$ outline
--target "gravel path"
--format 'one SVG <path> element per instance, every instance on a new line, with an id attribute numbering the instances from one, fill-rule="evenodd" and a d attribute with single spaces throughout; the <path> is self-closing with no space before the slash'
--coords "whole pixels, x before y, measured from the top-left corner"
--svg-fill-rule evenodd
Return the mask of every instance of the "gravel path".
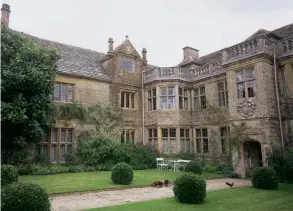
<path id="1" fill-rule="evenodd" d="M 172 187 L 155 188 L 151 187 L 146 187 L 142 188 L 135 188 L 120 190 L 99 191 L 95 192 L 83 193 L 79 193 L 68 195 L 64 195 L 56 196 L 52 197 L 52 211 L 75 211 L 93 208 L 103 207 L 134 202 L 145 201 L 155 199 L 168 198 L 174 196 L 173 192 Z M 212 180 L 207 180 L 207 191 L 228 188 L 230 187 L 225 184 L 228 180 L 230 182 L 234 181 L 235 187 L 244 186 L 248 186 L 252 184 L 249 180 L 235 179 L 214 179 Z"/>

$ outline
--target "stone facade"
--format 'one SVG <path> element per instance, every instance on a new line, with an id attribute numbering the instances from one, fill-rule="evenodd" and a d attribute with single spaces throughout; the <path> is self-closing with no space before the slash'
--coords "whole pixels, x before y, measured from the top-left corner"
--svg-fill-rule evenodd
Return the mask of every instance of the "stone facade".
<path id="1" fill-rule="evenodd" d="M 293 35 L 293 23 L 272 31 L 260 30 L 241 43 L 226 48 L 201 57 L 198 50 L 190 47 L 183 47 L 183 61 L 175 67 L 164 68 L 147 64 L 147 51 L 143 48 L 141 56 L 127 37 L 125 41 L 115 48 L 113 38 L 108 39 L 109 48 L 107 53 L 101 53 L 46 40 L 28 35 L 27 36 L 40 44 L 56 48 L 61 53 L 61 58 L 58 64 L 58 74 L 56 82 L 74 85 L 74 100 L 80 101 L 85 107 L 101 101 L 109 101 L 122 110 L 122 125 L 121 141 L 126 142 L 152 144 L 158 150 L 163 153 L 187 152 L 194 153 L 200 158 L 210 160 L 231 154 L 235 170 L 243 176 L 249 176 L 251 168 L 261 165 L 266 165 L 266 155 L 274 146 L 285 147 L 292 145 L 293 89 L 293 51 L 292 47 Z M 230 142 L 229 135 L 233 130 L 232 126 L 246 124 L 246 129 L 242 132 L 246 138 L 236 145 Z M 2 11 L 2 20 L 8 20 L 4 24 L 8 25 L 10 9 L 6 5 Z M 52 137 L 48 142 L 50 146 L 48 150 L 52 155 Z M 66 130 L 63 135 L 67 141 L 70 130 Z M 57 140 L 62 139 L 61 129 L 57 133 Z M 55 124 L 62 129 L 64 123 L 60 121 Z M 221 111 L 215 114 L 213 110 L 216 106 Z M 70 127 L 75 135 L 74 131 L 75 123 L 71 123 Z M 57 151 L 59 161 L 61 147 Z"/>

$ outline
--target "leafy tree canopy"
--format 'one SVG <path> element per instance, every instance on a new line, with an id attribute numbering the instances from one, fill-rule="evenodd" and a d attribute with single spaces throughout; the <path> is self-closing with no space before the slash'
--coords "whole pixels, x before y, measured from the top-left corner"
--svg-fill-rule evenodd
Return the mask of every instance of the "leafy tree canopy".
<path id="1" fill-rule="evenodd" d="M 1 112 L 2 116 L 1 121 L 1 132 L 2 152 L 18 149 L 26 147 L 29 143 L 33 143 L 39 140 L 40 135 L 42 135 L 43 131 L 52 121 L 52 117 L 50 113 L 52 106 L 51 96 L 53 91 L 53 82 L 55 78 L 56 70 L 56 63 L 59 59 L 59 55 L 55 50 L 42 46 L 38 45 L 23 35 L 23 34 L 2 26 L 1 29 L 1 76 L 2 80 L 1 91 Z"/>

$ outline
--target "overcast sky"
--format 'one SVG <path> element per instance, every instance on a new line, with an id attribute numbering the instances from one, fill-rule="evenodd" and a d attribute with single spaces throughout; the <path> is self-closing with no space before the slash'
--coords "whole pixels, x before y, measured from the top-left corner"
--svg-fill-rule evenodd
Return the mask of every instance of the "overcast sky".
<path id="1" fill-rule="evenodd" d="M 188 46 L 198 49 L 201 56 L 242 41 L 261 28 L 271 30 L 293 23 L 293 0 L 247 0 L 243 1 L 237 0 L 121 0 L 2 0 L 11 6 L 10 27 L 14 29 L 47 39 L 106 53 L 108 49 L 108 38 L 113 37 L 115 47 L 125 40 L 125 35 L 128 35 L 130 40 L 140 54 L 144 46 L 148 51 L 147 56 L 150 64 L 165 66 L 177 65 L 183 58 L 183 47 Z"/>

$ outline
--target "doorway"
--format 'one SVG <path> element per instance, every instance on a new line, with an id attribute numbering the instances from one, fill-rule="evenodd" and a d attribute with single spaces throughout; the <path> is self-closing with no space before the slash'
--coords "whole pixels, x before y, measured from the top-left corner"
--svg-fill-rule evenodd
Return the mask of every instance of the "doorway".
<path id="1" fill-rule="evenodd" d="M 244 152 L 244 163 L 245 173 L 245 177 L 250 178 L 251 176 L 252 170 L 257 167 L 261 167 L 263 164 L 262 160 L 261 145 L 258 141 L 253 140 L 249 140 L 249 141 L 244 142 L 243 146 Z"/>

